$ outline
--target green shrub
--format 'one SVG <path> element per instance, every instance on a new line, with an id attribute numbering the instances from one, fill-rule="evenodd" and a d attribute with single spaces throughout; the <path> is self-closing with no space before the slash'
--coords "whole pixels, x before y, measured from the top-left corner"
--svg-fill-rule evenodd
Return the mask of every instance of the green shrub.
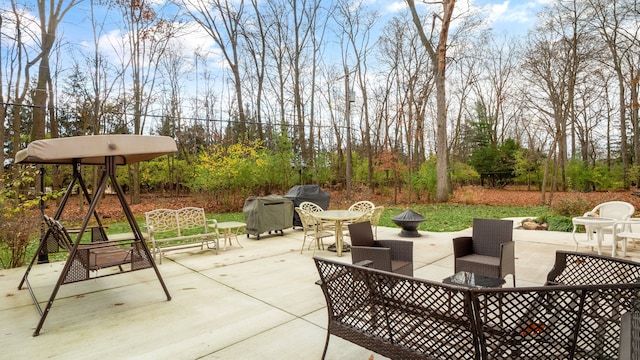
<path id="1" fill-rule="evenodd" d="M 546 222 L 548 226 L 548 230 L 550 231 L 571 232 L 573 228 L 572 218 L 564 216 L 546 216 Z"/>
<path id="2" fill-rule="evenodd" d="M 23 266 L 31 238 L 37 235 L 40 228 L 40 217 L 33 213 L 39 204 L 39 199 L 29 195 L 27 189 L 34 184 L 35 179 L 39 174 L 35 167 L 26 167 L 19 173 L 5 175 L 0 181 L 0 264 L 5 268 L 13 268 Z M 58 197 L 59 193 L 46 194 L 45 199 Z"/>
<path id="3" fill-rule="evenodd" d="M 451 180 L 452 184 L 457 187 L 471 184 L 476 183 L 480 181 L 480 176 L 476 170 L 471 166 L 467 164 L 459 162 L 454 162 L 451 167 Z"/>
<path id="4" fill-rule="evenodd" d="M 435 156 L 432 156 L 423 163 L 417 172 L 413 174 L 413 185 L 414 189 L 420 192 L 427 193 L 430 198 L 435 198 L 437 187 L 437 181 L 436 160 Z"/>
<path id="5" fill-rule="evenodd" d="M 569 217 L 581 216 L 586 212 L 592 209 L 592 207 L 590 203 L 582 197 L 579 196 L 575 197 L 558 200 L 553 202 L 550 208 L 551 212 L 555 215 Z"/>

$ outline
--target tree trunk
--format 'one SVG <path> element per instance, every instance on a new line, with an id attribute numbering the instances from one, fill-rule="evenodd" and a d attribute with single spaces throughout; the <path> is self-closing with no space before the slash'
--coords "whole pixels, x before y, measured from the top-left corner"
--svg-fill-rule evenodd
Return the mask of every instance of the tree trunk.
<path id="1" fill-rule="evenodd" d="M 437 173 L 436 198 L 436 202 L 443 202 L 447 201 L 450 193 L 448 164 L 447 128 L 446 97 L 446 61 L 448 33 L 455 4 L 455 0 L 445 0 L 442 2 L 443 8 L 442 16 L 434 16 L 434 22 L 436 18 L 441 18 L 441 26 L 438 44 L 434 47 L 425 34 L 422 23 L 417 13 L 414 0 L 407 0 L 412 15 L 412 19 L 416 27 L 422 43 L 429 54 L 433 65 L 436 88 L 437 125 L 436 134 L 436 151 L 437 155 L 436 168 Z"/>

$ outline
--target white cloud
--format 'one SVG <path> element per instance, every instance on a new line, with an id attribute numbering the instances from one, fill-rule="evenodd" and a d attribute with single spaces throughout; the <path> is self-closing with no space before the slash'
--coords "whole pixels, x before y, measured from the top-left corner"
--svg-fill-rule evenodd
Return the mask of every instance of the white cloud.
<path id="1" fill-rule="evenodd" d="M 551 0 L 538 0 L 530 1 L 508 0 L 500 2 L 493 2 L 489 0 L 483 0 L 479 5 L 484 13 L 488 15 L 486 21 L 489 26 L 498 29 L 506 29 L 511 32 L 525 29 L 536 21 L 536 14 L 538 10 Z"/>
<path id="2" fill-rule="evenodd" d="M 179 48 L 186 58 L 192 58 L 197 54 L 204 57 L 207 61 L 208 64 L 211 64 L 215 67 L 225 67 L 221 52 L 219 48 L 211 37 L 202 27 L 194 21 L 182 24 L 182 30 L 173 41 L 176 45 L 175 48 Z"/>
<path id="3" fill-rule="evenodd" d="M 405 1 L 394 1 L 387 5 L 386 7 L 386 11 L 389 12 L 396 12 L 401 11 L 407 8 Z"/>
<path id="4" fill-rule="evenodd" d="M 22 33 L 22 42 L 28 47 L 36 46 L 39 40 L 37 40 L 40 35 L 39 22 L 37 15 L 29 11 L 29 9 L 18 7 L 18 15 L 20 18 L 20 22 Z M 11 41 L 17 37 L 17 33 L 15 27 L 16 19 L 10 5 L 3 2 L 2 1 L 0 9 L 0 15 L 5 20 L 2 29 L 4 33 L 2 40 L 5 41 Z M 8 45 L 3 43 L 3 47 Z"/>
<path id="5" fill-rule="evenodd" d="M 484 11 L 488 12 L 488 16 L 487 21 L 492 23 L 499 19 L 503 18 L 508 10 L 509 5 L 509 1 L 505 1 L 505 2 L 497 4 L 489 4 L 485 6 Z"/>

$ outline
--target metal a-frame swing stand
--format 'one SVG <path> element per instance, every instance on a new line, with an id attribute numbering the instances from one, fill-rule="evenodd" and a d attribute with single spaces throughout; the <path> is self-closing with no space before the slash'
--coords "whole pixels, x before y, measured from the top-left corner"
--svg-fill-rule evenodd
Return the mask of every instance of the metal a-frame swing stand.
<path id="1" fill-rule="evenodd" d="M 80 171 L 83 160 L 79 157 L 71 159 L 73 167 L 73 177 L 52 220 L 47 218 L 49 227 L 40 240 L 39 246 L 25 272 L 17 289 L 21 289 L 26 285 L 41 317 L 32 336 L 38 336 L 61 286 L 65 284 L 125 273 L 150 268 L 154 270 L 168 301 L 172 299 L 130 208 L 127 203 L 123 189 L 117 182 L 116 169 L 118 163 L 127 163 L 127 157 L 113 154 L 102 156 L 103 164 L 93 163 L 93 165 L 104 165 L 97 189 L 92 197 L 89 193 Z M 29 273 L 41 253 L 57 252 L 61 246 L 70 253 L 68 257 L 46 305 L 42 308 L 28 280 Z M 96 210 L 109 182 L 111 183 L 132 231 L 132 236 L 125 240 L 108 240 Z M 74 242 L 66 231 L 58 221 L 62 214 L 76 184 L 78 184 L 89 206 Z M 150 138 L 165 138 L 161 137 L 126 135 L 103 135 L 90 137 L 92 143 L 97 140 L 106 140 L 109 149 L 125 144 L 132 140 L 137 141 L 144 137 L 143 142 L 155 140 Z M 92 215 L 96 220 L 99 233 L 91 244 L 81 243 L 82 236 L 88 228 Z M 21 162 L 48 163 L 56 163 L 53 159 L 39 160 L 38 155 L 31 157 L 21 154 Z M 116 267 L 116 271 L 105 270 L 104 274 L 98 274 L 98 270 Z M 161 155 L 154 152 L 141 159 L 148 159 Z M 72 139 L 89 137 L 66 138 L 72 143 L 77 142 Z M 130 159 L 139 159 L 135 155 Z M 169 142 L 168 150 L 172 149 Z"/>

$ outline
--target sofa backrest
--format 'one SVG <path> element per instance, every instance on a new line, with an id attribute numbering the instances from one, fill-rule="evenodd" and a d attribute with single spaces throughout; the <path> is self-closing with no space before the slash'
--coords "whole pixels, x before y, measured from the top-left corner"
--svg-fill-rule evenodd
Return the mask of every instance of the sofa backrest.
<path id="1" fill-rule="evenodd" d="M 476 359 L 477 351 L 472 323 L 469 293 L 467 289 L 438 282 L 434 282 L 336 261 L 314 257 L 320 277 L 320 282 L 327 304 L 330 326 L 339 330 L 332 333 L 355 343 L 376 348 L 376 352 L 391 358 L 460 359 Z M 361 326 L 366 326 L 368 335 L 358 330 Z M 393 350 L 389 350 L 388 341 L 393 343 Z"/>
<path id="2" fill-rule="evenodd" d="M 640 312 L 640 282 L 636 281 L 640 264 L 610 257 L 558 251 L 557 262 L 547 278 L 569 282 L 566 286 L 550 280 L 546 286 L 529 287 L 473 289 L 415 278 L 355 265 L 314 257 L 328 309 L 331 333 L 390 357 L 407 358 L 411 357 L 465 359 L 520 358 L 551 358 L 574 359 L 617 358 L 620 344 L 620 332 L 621 314 Z M 611 275 L 599 275 L 603 270 L 607 270 Z M 391 346 L 404 352 L 391 352 Z M 589 274 L 600 276 L 589 280 Z M 365 336 L 367 341 L 357 341 Z"/>
<path id="3" fill-rule="evenodd" d="M 496 289 L 471 289 L 478 342 L 483 359 L 503 358 L 508 355 L 518 355 L 513 358 L 566 359 L 580 358 L 589 359 L 617 359 L 620 342 L 620 329 L 621 313 L 640 311 L 640 284 L 610 284 L 608 285 L 596 285 L 550 286 Z"/>
<path id="4" fill-rule="evenodd" d="M 554 266 L 547 276 L 547 284 L 578 285 L 593 284 L 597 285 L 604 284 L 619 284 L 636 283 L 640 282 L 640 263 L 623 259 L 600 255 L 558 250 L 556 253 L 556 258 Z"/>

